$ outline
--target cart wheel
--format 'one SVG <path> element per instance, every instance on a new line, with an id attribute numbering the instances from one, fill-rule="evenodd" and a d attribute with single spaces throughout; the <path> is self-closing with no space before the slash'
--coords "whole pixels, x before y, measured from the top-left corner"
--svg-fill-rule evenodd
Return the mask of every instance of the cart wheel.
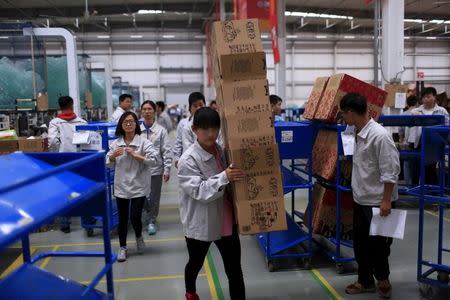
<path id="1" fill-rule="evenodd" d="M 339 274 L 343 274 L 345 270 L 344 268 L 344 264 L 340 263 L 337 263 L 336 265 L 337 273 Z"/>
<path id="2" fill-rule="evenodd" d="M 447 284 L 450 282 L 450 277 L 449 273 L 447 273 L 443 271 L 439 271 L 437 276 L 437 280 L 442 283 Z"/>
<path id="3" fill-rule="evenodd" d="M 94 230 L 92 228 L 88 228 L 87 230 L 86 228 L 86 233 L 88 237 L 90 237 L 94 236 Z"/>
<path id="4" fill-rule="evenodd" d="M 275 265 L 273 261 L 269 260 L 267 263 L 268 268 L 269 272 L 274 272 L 275 270 Z"/>
<path id="5" fill-rule="evenodd" d="M 431 286 L 423 283 L 419 283 L 419 288 L 421 296 L 425 297 L 426 298 L 431 298 L 432 294 L 432 290 Z"/>

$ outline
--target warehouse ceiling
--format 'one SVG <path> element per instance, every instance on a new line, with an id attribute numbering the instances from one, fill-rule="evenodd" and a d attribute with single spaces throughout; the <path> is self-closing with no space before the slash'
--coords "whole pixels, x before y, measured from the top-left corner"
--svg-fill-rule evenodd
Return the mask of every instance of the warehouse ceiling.
<path id="1" fill-rule="evenodd" d="M 219 1 L 189 0 L 78 0 L 0 0 L 0 22 L 16 22 L 31 21 L 37 26 L 65 27 L 76 33 L 93 33 L 136 32 L 154 30 L 160 31 L 183 30 L 191 30 L 198 33 L 203 32 L 206 22 L 217 18 Z M 286 0 L 286 19 L 288 35 L 303 32 L 349 34 L 373 34 L 373 25 L 374 3 L 365 4 L 366 0 Z M 427 36 L 431 35 L 446 37 L 450 36 L 450 1 L 430 0 L 405 0 L 405 35 Z M 226 5 L 227 17 L 232 19 L 233 9 L 233 0 L 227 0 Z"/>

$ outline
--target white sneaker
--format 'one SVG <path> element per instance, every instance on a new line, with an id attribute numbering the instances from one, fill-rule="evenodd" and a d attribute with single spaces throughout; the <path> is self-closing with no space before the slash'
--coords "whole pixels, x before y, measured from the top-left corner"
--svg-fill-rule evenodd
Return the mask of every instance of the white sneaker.
<path id="1" fill-rule="evenodd" d="M 127 248 L 125 247 L 120 247 L 118 254 L 118 256 L 117 261 L 120 262 L 125 262 L 127 259 Z"/>
<path id="2" fill-rule="evenodd" d="M 136 246 L 138 254 L 143 254 L 144 251 L 146 247 L 143 237 L 142 236 L 138 238 L 136 238 Z"/>

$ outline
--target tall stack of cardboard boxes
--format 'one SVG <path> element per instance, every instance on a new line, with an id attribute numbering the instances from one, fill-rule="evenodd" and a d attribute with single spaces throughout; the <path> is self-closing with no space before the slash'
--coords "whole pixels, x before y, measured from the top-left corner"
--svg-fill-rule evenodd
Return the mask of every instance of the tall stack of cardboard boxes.
<path id="1" fill-rule="evenodd" d="M 222 132 L 229 162 L 246 173 L 245 180 L 231 184 L 239 230 L 241 234 L 252 234 L 286 229 L 286 219 L 278 150 L 275 139 L 271 108 L 269 102 L 269 95 L 265 54 L 263 50 L 258 23 L 255 19 L 215 22 L 212 29 L 212 68 L 221 118 Z"/>
<path id="2" fill-rule="evenodd" d="M 335 123 L 339 121 L 339 104 L 341 100 L 346 94 L 354 92 L 361 94 L 367 99 L 368 105 L 368 112 L 371 117 L 377 120 L 380 115 L 387 96 L 386 92 L 374 86 L 346 74 L 337 74 L 329 77 L 321 77 L 317 78 L 305 108 L 304 118 L 329 123 Z M 337 132 L 321 128 L 318 133 L 313 149 L 312 158 L 312 167 L 314 175 L 318 176 L 327 181 L 335 181 L 336 175 L 336 165 L 339 158 L 337 150 Z M 325 187 L 318 183 L 316 183 L 313 190 L 313 232 L 326 236 L 335 235 L 336 219 L 336 191 Z M 342 193 L 341 220 L 341 237 L 347 239 L 351 237 L 350 233 L 352 225 L 352 197 L 351 193 Z M 341 172 L 340 176 L 344 181 L 349 182 L 351 178 L 351 162 L 347 160 L 343 160 L 341 166 Z M 341 180 L 340 184 L 344 184 Z"/>

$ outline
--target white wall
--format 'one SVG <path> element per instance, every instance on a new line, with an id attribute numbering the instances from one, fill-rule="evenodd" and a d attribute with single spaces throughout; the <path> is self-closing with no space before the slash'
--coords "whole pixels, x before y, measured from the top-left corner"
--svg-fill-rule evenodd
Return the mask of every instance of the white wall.
<path id="1" fill-rule="evenodd" d="M 120 76 L 123 81 L 127 81 L 132 85 L 139 86 L 145 98 L 157 100 L 161 99 L 170 102 L 178 102 L 191 91 L 202 89 L 204 84 L 202 42 L 198 41 L 178 42 L 132 41 L 126 42 L 111 42 L 101 41 L 78 43 L 79 53 L 88 54 L 94 61 L 98 58 L 107 59 L 111 62 L 113 76 Z M 315 78 L 319 76 L 328 76 L 335 73 L 346 73 L 365 81 L 373 83 L 373 43 L 369 41 L 346 40 L 338 41 L 293 41 L 287 40 L 286 73 L 286 93 L 287 103 L 295 103 L 301 105 L 308 97 Z M 405 40 L 405 69 L 401 79 L 405 82 L 415 82 L 417 71 L 423 71 L 427 82 L 434 85 L 440 91 L 447 91 L 450 95 L 450 42 L 432 41 L 412 42 Z M 270 43 L 265 41 L 264 45 L 267 55 L 268 77 L 272 92 L 274 90 L 275 74 Z M 13 47 L 5 42 L 0 42 L 0 55 L 12 55 L 29 54 L 29 48 L 17 46 Z M 60 43 L 48 42 L 47 47 L 47 55 L 61 54 L 63 48 Z M 214 97 L 213 92 L 207 92 L 207 101 Z M 163 98 L 168 95 L 172 95 L 169 100 Z M 378 77 L 382 80 L 382 69 Z"/>

